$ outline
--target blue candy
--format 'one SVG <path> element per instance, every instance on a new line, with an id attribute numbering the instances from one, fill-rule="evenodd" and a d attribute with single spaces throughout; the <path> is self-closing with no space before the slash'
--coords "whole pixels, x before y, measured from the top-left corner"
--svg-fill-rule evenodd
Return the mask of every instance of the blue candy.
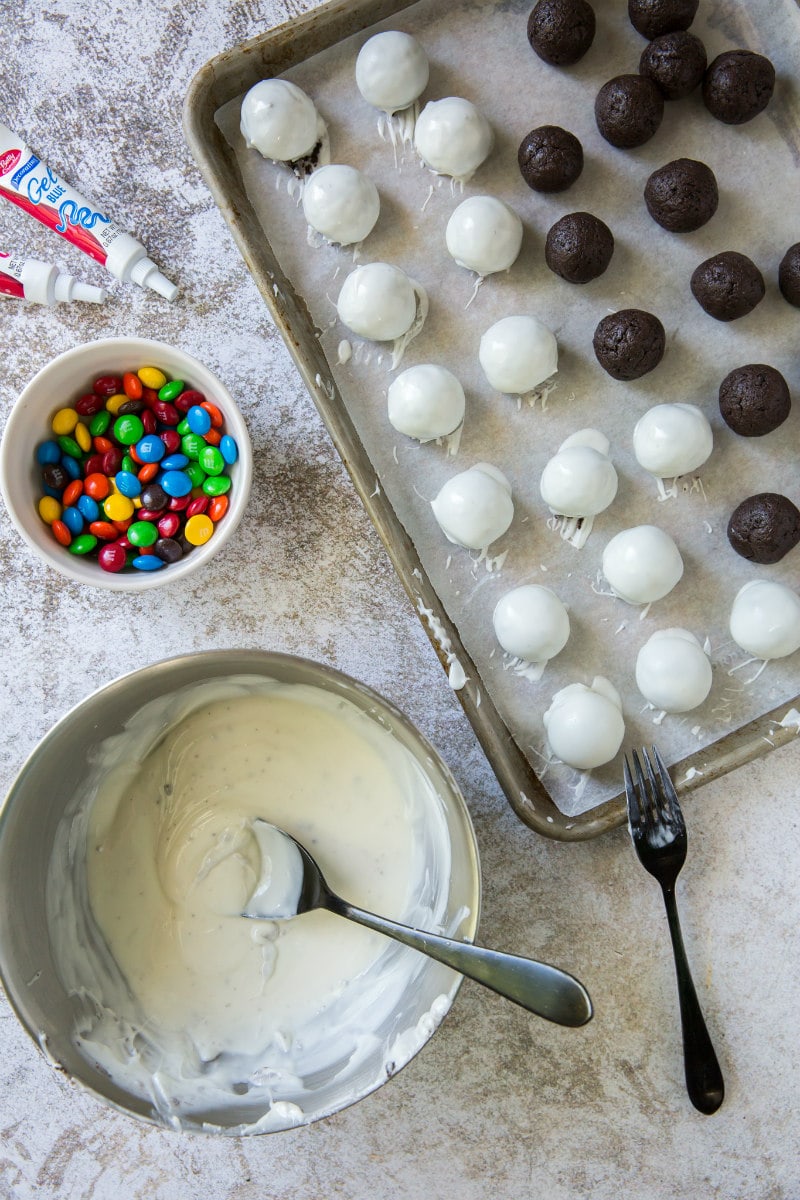
<path id="1" fill-rule="evenodd" d="M 179 453 L 174 453 L 164 458 L 161 462 L 161 466 L 162 470 L 167 471 L 181 470 L 189 465 L 189 459 L 185 454 Z"/>
<path id="2" fill-rule="evenodd" d="M 238 449 L 236 441 L 229 435 L 225 434 L 221 438 L 219 445 L 219 449 L 226 464 L 231 465 L 237 461 L 238 457 Z"/>
<path id="3" fill-rule="evenodd" d="M 139 458 L 143 463 L 150 463 L 159 462 L 164 456 L 166 448 L 163 441 L 155 434 L 146 434 L 136 445 L 136 451 Z"/>
<path id="4" fill-rule="evenodd" d="M 74 480 L 81 478 L 82 474 L 81 466 L 77 459 L 69 455 L 62 454 L 61 459 L 61 465 L 73 481 Z"/>
<path id="5" fill-rule="evenodd" d="M 211 428 L 211 417 L 207 410 L 197 405 L 190 407 L 186 415 L 186 420 L 192 432 L 203 437 Z"/>
<path id="6" fill-rule="evenodd" d="M 78 499 L 76 503 L 77 508 L 88 524 L 100 519 L 100 507 L 96 500 L 84 493 Z"/>
<path id="7" fill-rule="evenodd" d="M 57 442 L 50 440 L 42 443 L 37 447 L 36 454 L 36 461 L 41 465 L 45 465 L 59 463 L 61 456 L 61 450 Z"/>
<path id="8" fill-rule="evenodd" d="M 159 478 L 158 481 L 160 485 L 167 494 L 172 497 L 181 497 L 190 493 L 193 485 L 188 475 L 184 472 L 180 470 L 165 471 Z"/>
<path id="9" fill-rule="evenodd" d="M 165 562 L 155 554 L 151 555 L 141 555 L 134 558 L 131 563 L 134 568 L 144 571 L 153 571 L 159 569 L 165 565 Z"/>
<path id="10" fill-rule="evenodd" d="M 73 506 L 68 506 L 63 511 L 61 519 L 67 527 L 69 531 L 74 537 L 81 533 L 84 527 L 84 517 L 77 507 Z"/>
<path id="11" fill-rule="evenodd" d="M 131 472 L 120 470 L 115 477 L 115 482 L 118 489 L 121 494 L 129 498 L 138 497 L 142 490 L 142 484 L 136 475 Z"/>

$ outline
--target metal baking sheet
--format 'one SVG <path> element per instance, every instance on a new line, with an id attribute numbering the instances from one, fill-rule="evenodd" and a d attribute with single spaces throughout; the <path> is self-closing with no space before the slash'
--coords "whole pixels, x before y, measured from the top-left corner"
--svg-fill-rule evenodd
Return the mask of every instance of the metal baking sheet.
<path id="1" fill-rule="evenodd" d="M 391 464 L 380 464 L 374 437 L 359 409 L 354 380 L 336 366 L 335 347 L 346 330 L 330 330 L 306 280 L 303 288 L 301 266 L 291 260 L 284 237 L 282 244 L 274 221 L 271 225 L 257 196 L 254 206 L 252 180 L 246 181 L 230 142 L 220 135 L 218 123 L 221 112 L 261 78 L 288 71 L 316 99 L 326 116 L 336 108 L 339 133 L 348 110 L 342 88 L 336 96 L 336 75 L 347 71 L 354 104 L 366 108 L 352 84 L 352 65 L 365 33 L 376 21 L 387 19 L 414 33 L 421 24 L 420 38 L 426 43 L 426 31 L 434 41 L 434 26 L 456 26 L 466 15 L 487 30 L 498 29 L 501 21 L 506 38 L 512 23 L 515 36 L 524 38 L 525 5 L 447 0 L 409 5 L 371 2 L 329 4 L 214 59 L 197 75 L 186 101 L 184 120 L 187 138 L 210 187 L 225 216 L 279 328 L 282 332 L 336 445 L 418 611 L 425 616 L 425 623 L 440 657 L 447 667 L 455 654 L 469 680 L 458 694 L 510 801 L 520 817 L 538 832 L 565 840 L 576 840 L 594 836 L 624 820 L 624 804 L 607 778 L 603 801 L 586 811 L 562 811 L 548 791 L 549 777 L 539 778 L 541 762 L 534 744 L 504 712 L 496 704 L 486 671 L 494 672 L 498 663 L 489 663 L 481 647 L 474 657 L 467 651 L 477 644 L 473 632 L 467 631 L 472 642 L 465 648 L 458 611 L 453 621 L 454 605 L 442 569 L 445 551 L 437 558 L 425 548 L 418 517 L 392 487 L 376 487 L 376 474 L 383 481 Z M 797 727 L 785 719 L 792 706 L 785 676 L 778 681 L 779 706 L 692 753 L 671 755 L 680 790 L 686 791 L 791 738 Z M 523 429 L 531 439 L 553 440 L 535 420 L 534 414 L 522 413 L 507 417 L 516 437 Z M 463 57 L 463 43 L 455 39 L 443 72 L 454 93 L 460 52 Z M 567 390 L 576 381 L 575 355 L 571 354 L 570 330 L 558 339 L 568 345 L 567 360 L 562 372 Z M 497 128 L 506 113 L 501 101 L 492 111 L 491 90 L 476 98 Z M 750 28 L 724 32 L 734 43 L 761 48 L 754 31 Z M 441 453 L 437 469 L 447 475 L 488 454 L 474 454 L 465 462 L 462 455 L 445 464 Z M 509 52 L 501 43 L 492 47 L 490 36 L 480 73 L 492 79 L 492 56 Z M 471 286 L 465 278 L 452 277 L 453 304 L 462 306 Z M 492 281 L 488 281 L 469 315 L 480 325 L 479 304 L 484 305 L 484 325 L 491 323 L 486 314 L 492 301 L 483 301 Z M 491 177 L 469 190 L 502 194 L 502 179 Z M 378 146 L 375 132 L 369 144 L 361 127 L 361 145 L 386 156 L 389 148 Z M 331 280 L 331 293 L 335 296 L 335 276 L 341 281 L 351 265 L 344 257 Z M 460 197 L 450 197 L 449 208 L 437 193 L 433 198 L 433 206 L 439 205 L 439 214 L 452 209 Z M 284 191 L 279 202 L 286 208 L 294 208 L 283 187 L 285 180 L 275 174 L 275 187 Z M 541 696 L 551 694 L 555 687 L 530 695 L 531 706 L 547 707 Z M 629 610 L 623 618 L 617 612 L 613 620 L 638 624 L 636 610 Z M 428 185 L 417 169 L 414 187 L 424 190 Z M 504 589 L 519 581 L 505 571 Z M 673 372 L 672 386 L 685 387 L 682 379 Z M 671 519 L 680 523 L 688 510 L 673 513 Z M 579 567 L 585 574 L 592 560 L 588 555 Z M 334 154 L 334 161 L 362 161 Z M 649 404 L 665 398 L 656 391 Z M 659 620 L 657 627 L 680 622 Z M 605 35 L 602 12 L 599 39 Z M 511 687 L 525 685 L 525 680 L 512 681 Z M 568 199 L 559 211 L 571 211 Z M 525 219 L 523 208 L 508 197 Z M 596 89 L 598 68 L 595 64 L 593 78 Z M 680 351 L 671 346 L 673 362 Z M 675 398 L 693 399 L 682 391 Z M 653 730 L 661 742 L 664 731 Z M 513 127 L 513 118 L 506 115 L 506 122 Z M 427 94 L 448 94 L 440 89 Z M 467 78 L 465 93 L 471 95 Z M 604 653 L 616 654 L 614 646 Z M 298 252 L 314 255 L 313 249 Z M 544 575 L 541 582 L 554 582 Z M 722 666 L 732 661 L 728 654 Z M 491 581 L 496 593 L 498 580 Z M 583 129 L 575 129 L 586 140 Z M 601 423 L 584 420 L 578 424 Z M 600 617 L 609 624 L 611 616 Z M 614 678 L 612 667 L 606 672 Z"/>

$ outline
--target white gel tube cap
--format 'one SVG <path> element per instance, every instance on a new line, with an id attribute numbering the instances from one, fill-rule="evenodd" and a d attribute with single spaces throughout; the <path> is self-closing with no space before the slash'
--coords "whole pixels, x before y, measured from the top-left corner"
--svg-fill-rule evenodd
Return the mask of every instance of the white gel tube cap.
<path id="1" fill-rule="evenodd" d="M 133 266 L 130 272 L 130 280 L 138 285 L 150 288 L 170 302 L 175 300 L 179 292 L 179 288 L 164 276 L 154 262 L 145 257 L 138 260 Z"/>
<path id="2" fill-rule="evenodd" d="M 565 606 L 555 593 L 548 588 L 532 584 L 515 587 L 500 598 L 493 612 L 493 624 L 496 637 L 504 651 L 515 658 L 532 663 L 543 663 L 556 656 L 565 646 L 570 634 L 569 618 Z"/>
<path id="3" fill-rule="evenodd" d="M 605 677 L 597 676 L 590 687 L 579 683 L 569 685 L 556 693 L 543 717 L 549 746 L 556 758 L 577 769 L 588 770 L 605 764 L 615 757 L 621 746 L 625 731 L 620 695 Z"/>
<path id="4" fill-rule="evenodd" d="M 470 101 L 457 97 L 449 97 L 436 101 L 431 101 L 425 106 L 416 123 L 414 139 L 417 152 L 428 167 L 438 174 L 445 175 L 464 182 L 468 181 L 490 153 L 493 143 L 493 134 L 487 119 Z"/>
<path id="5" fill-rule="evenodd" d="M 398 31 L 388 31 L 372 36 L 362 47 L 357 57 L 355 70 L 357 87 L 366 101 L 378 109 L 391 114 L 408 108 L 419 98 L 427 85 L 429 76 L 429 65 L 427 57 L 419 42 L 409 34 Z"/>
<path id="6" fill-rule="evenodd" d="M 388 390 L 388 415 L 390 423 L 398 432 L 421 441 L 433 440 L 453 433 L 463 422 L 465 411 L 465 394 L 461 383 L 447 368 L 433 364 L 420 364 L 408 368 L 395 378 Z"/>
<path id="7" fill-rule="evenodd" d="M 672 590 L 683 575 L 683 562 L 675 542 L 666 532 L 655 526 L 643 525 L 621 531 L 607 545 L 603 553 L 602 566 L 603 574 L 617 596 L 631 604 L 647 604 L 662 598 Z"/>
<path id="8" fill-rule="evenodd" d="M 369 235 L 377 222 L 380 211 L 379 193 L 373 181 L 358 169 L 348 165 L 330 164 L 321 167 L 314 171 L 305 183 L 302 199 L 303 211 L 308 224 L 330 242 L 345 246 L 360 242 Z"/>
<path id="9" fill-rule="evenodd" d="M 800 597 L 789 587 L 779 582 L 764 579 L 750 581 L 741 588 L 734 600 L 730 617 L 730 633 L 735 642 L 744 650 L 757 658 L 768 660 L 788 656 L 800 648 Z"/>
<path id="10" fill-rule="evenodd" d="M 473 196 L 463 201 L 453 212 L 446 227 L 446 243 L 448 251 L 457 264 L 482 276 L 508 270 L 517 259 L 522 245 L 523 227 L 520 218 L 507 204 L 492 196 Z"/>
<path id="11" fill-rule="evenodd" d="M 713 448 L 713 433 L 708 419 L 697 406 L 682 403 L 654 405 L 637 423 L 633 432 L 633 450 L 638 463 L 658 478 L 673 478 L 695 471 L 708 460 Z"/>
<path id="12" fill-rule="evenodd" d="M 557 372 L 558 350 L 555 335 L 534 316 L 516 315 L 501 319 L 485 332 L 480 340 L 479 361 L 490 386 L 501 392 L 516 395 L 524 395 L 537 387 Z"/>
<path id="13" fill-rule="evenodd" d="M 248 147 L 257 149 L 265 158 L 281 162 L 293 162 L 310 154 L 324 132 L 324 125 L 312 100 L 298 87 L 288 80 L 274 78 L 260 81 L 247 92 L 242 103 L 241 114 L 241 132 Z"/>
<path id="14" fill-rule="evenodd" d="M 672 713 L 682 713 L 694 709 L 706 700 L 712 685 L 712 670 L 710 662 L 699 641 L 691 632 L 681 628 L 671 628 L 655 632 L 639 651 L 636 662 L 635 673 L 637 686 L 645 699 L 657 709 Z"/>
<path id="15" fill-rule="evenodd" d="M 609 457 L 610 444 L 606 436 L 594 429 L 586 429 L 577 432 L 564 441 L 556 454 L 545 464 L 540 483 L 540 494 L 554 514 L 575 518 L 595 516 L 606 509 L 615 498 L 618 486 L 617 473 Z"/>
<path id="16" fill-rule="evenodd" d="M 509 529 L 514 513 L 510 483 L 499 469 L 489 464 L 479 463 L 447 481 L 431 504 L 436 519 L 449 541 L 470 549 L 482 551 Z"/>

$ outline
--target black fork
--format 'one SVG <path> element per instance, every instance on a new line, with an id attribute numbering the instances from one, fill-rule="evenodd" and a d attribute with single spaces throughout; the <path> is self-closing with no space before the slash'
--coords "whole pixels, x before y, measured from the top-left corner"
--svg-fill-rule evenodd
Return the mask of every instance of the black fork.
<path id="1" fill-rule="evenodd" d="M 657 748 L 652 746 L 655 770 L 646 750 L 642 750 L 643 768 L 636 750 L 632 753 L 635 785 L 626 756 L 624 764 L 624 778 L 631 838 L 642 866 L 659 882 L 664 897 L 675 962 L 681 1017 L 686 1086 L 692 1104 L 700 1111 L 708 1115 L 718 1110 L 724 1098 L 723 1076 L 703 1016 L 692 979 L 681 933 L 675 895 L 676 880 L 686 858 L 687 848 L 686 828 L 675 790 L 665 765 Z"/>

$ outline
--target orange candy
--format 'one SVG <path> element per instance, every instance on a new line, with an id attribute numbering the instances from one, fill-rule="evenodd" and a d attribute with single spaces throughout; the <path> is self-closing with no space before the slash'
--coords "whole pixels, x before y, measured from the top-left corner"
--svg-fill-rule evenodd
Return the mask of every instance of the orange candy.
<path id="1" fill-rule="evenodd" d="M 123 385 L 123 390 L 128 398 L 137 400 L 142 398 L 143 390 L 143 383 L 135 373 L 124 373 L 122 381 Z"/>
<path id="2" fill-rule="evenodd" d="M 100 472 L 88 475 L 84 481 L 84 492 L 95 500 L 103 500 L 108 496 L 110 488 L 108 478 Z"/>
<path id="3" fill-rule="evenodd" d="M 106 521 L 98 520 L 90 523 L 89 528 L 89 532 L 95 536 L 103 540 L 114 540 L 119 536 L 119 532 L 114 523 Z"/>
<path id="4" fill-rule="evenodd" d="M 73 506 L 81 495 L 83 491 L 83 482 L 79 479 L 72 481 L 64 490 L 61 500 L 64 507 Z"/>
<path id="5" fill-rule="evenodd" d="M 219 408 L 211 402 L 207 400 L 203 400 L 200 405 L 211 417 L 212 426 L 216 428 L 221 428 L 224 424 L 223 414 Z"/>
<path id="6" fill-rule="evenodd" d="M 212 498 L 206 511 L 208 516 L 212 522 L 217 522 L 224 516 L 228 509 L 229 501 L 227 494 L 223 494 Z"/>
<path id="7" fill-rule="evenodd" d="M 152 481 L 158 473 L 160 468 L 160 464 L 156 462 L 143 464 L 137 473 L 137 477 L 142 483 L 146 483 Z"/>
<path id="8" fill-rule="evenodd" d="M 212 446 L 219 446 L 222 436 L 220 432 L 212 426 L 203 437 L 206 443 Z"/>
<path id="9" fill-rule="evenodd" d="M 98 435 L 93 438 L 93 444 L 94 448 L 97 453 L 106 453 L 114 448 L 114 444 L 108 438 Z"/>
<path id="10" fill-rule="evenodd" d="M 72 538 L 69 530 L 62 520 L 57 519 L 53 521 L 50 527 L 56 540 L 63 546 L 67 547 L 71 544 Z"/>

